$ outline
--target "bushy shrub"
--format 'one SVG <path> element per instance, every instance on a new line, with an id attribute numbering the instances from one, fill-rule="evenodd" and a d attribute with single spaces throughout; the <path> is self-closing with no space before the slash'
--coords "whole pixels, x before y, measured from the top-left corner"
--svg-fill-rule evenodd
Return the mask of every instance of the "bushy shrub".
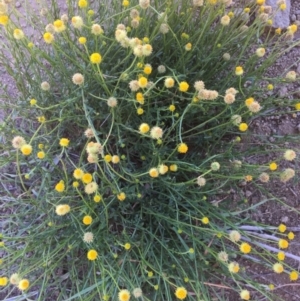
<path id="1" fill-rule="evenodd" d="M 291 40 L 297 26 L 292 24 L 284 34 L 278 29 L 274 35 L 270 28 L 272 14 L 269 9 L 254 2 L 233 6 L 230 0 L 156 1 L 105 1 L 93 4 L 82 1 L 68 1 L 68 12 L 60 12 L 55 2 L 40 17 L 32 13 L 28 16 L 42 39 L 39 44 L 28 38 L 19 25 L 17 12 L 2 1 L 0 21 L 5 39 L 1 52 L 1 61 L 15 81 L 19 94 L 16 99 L 7 100 L 9 114 L 2 127 L 4 133 L 3 142 L 3 167 L 11 169 L 2 176 L 5 216 L 3 236 L 3 285 L 9 280 L 22 291 L 38 291 L 38 300 L 127 300 L 131 297 L 143 300 L 210 300 L 223 298 L 222 289 L 230 289 L 237 292 L 244 301 L 261 294 L 272 300 L 270 288 L 251 279 L 240 261 L 243 255 L 250 253 L 260 258 L 263 264 L 279 273 L 283 271 L 283 265 L 277 262 L 277 252 L 288 247 L 288 240 L 281 234 L 270 238 L 247 231 L 241 226 L 252 223 L 241 215 L 259 205 L 250 206 L 245 199 L 242 186 L 250 183 L 263 190 L 270 177 L 282 182 L 288 182 L 296 174 L 292 168 L 280 168 L 281 160 L 294 161 L 296 154 L 293 150 L 278 149 L 281 159 L 258 166 L 242 162 L 247 153 L 241 153 L 238 143 L 248 135 L 249 121 L 272 107 L 286 107 L 268 94 L 277 84 L 297 80 L 295 73 L 289 72 L 286 78 L 265 78 L 265 72 L 283 52 L 294 46 Z M 296 280 L 298 274 L 293 270 L 290 280 Z M 9 295 L 13 286 L 4 286 Z M 269 201 L 267 195 L 260 204 Z M 12 192 L 8 183 L 16 188 Z"/>

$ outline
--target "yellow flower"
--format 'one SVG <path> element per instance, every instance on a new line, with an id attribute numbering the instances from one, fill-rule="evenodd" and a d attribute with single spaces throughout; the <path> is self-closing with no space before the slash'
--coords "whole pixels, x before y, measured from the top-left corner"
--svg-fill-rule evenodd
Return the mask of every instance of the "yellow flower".
<path id="1" fill-rule="evenodd" d="M 275 31 L 276 34 L 279 35 L 281 34 L 282 30 L 281 28 L 277 28 Z"/>
<path id="2" fill-rule="evenodd" d="M 282 264 L 280 263 L 275 263 L 273 266 L 273 268 L 274 272 L 279 274 L 283 272 L 284 270 L 284 268 Z"/>
<path id="3" fill-rule="evenodd" d="M 288 238 L 289 240 L 293 240 L 295 236 L 293 232 L 289 232 L 288 234 Z"/>
<path id="4" fill-rule="evenodd" d="M 108 163 L 111 162 L 112 158 L 113 157 L 109 154 L 108 154 L 104 156 L 104 161 Z"/>
<path id="5" fill-rule="evenodd" d="M 90 62 L 93 64 L 100 64 L 102 60 L 102 58 L 100 54 L 98 53 L 94 53 L 90 55 Z"/>
<path id="6" fill-rule="evenodd" d="M 274 89 L 274 86 L 272 84 L 268 84 L 267 86 L 267 90 L 271 90 L 270 91 Z"/>
<path id="7" fill-rule="evenodd" d="M 8 282 L 8 278 L 6 277 L 0 277 L 0 288 L 2 286 L 6 286 Z"/>
<path id="8" fill-rule="evenodd" d="M 277 253 L 277 256 L 278 260 L 283 261 L 285 258 L 285 253 L 281 251 Z"/>
<path id="9" fill-rule="evenodd" d="M 294 106 L 297 111 L 300 111 L 300 103 L 296 103 Z"/>
<path id="10" fill-rule="evenodd" d="M 278 231 L 282 233 L 284 233 L 286 230 L 286 225 L 282 224 L 281 223 L 278 227 Z"/>
<path id="11" fill-rule="evenodd" d="M 95 195 L 93 199 L 95 203 L 96 202 L 97 203 L 101 201 L 101 199 L 102 199 L 100 195 Z"/>
<path id="12" fill-rule="evenodd" d="M 180 143 L 177 148 L 178 152 L 181 153 L 187 153 L 188 149 L 188 148 L 187 144 L 183 143 Z"/>
<path id="13" fill-rule="evenodd" d="M 118 155 L 113 155 L 112 158 L 112 163 L 114 164 L 118 164 L 120 161 L 120 159 Z"/>
<path id="14" fill-rule="evenodd" d="M 81 179 L 83 177 L 84 173 L 82 169 L 78 168 L 74 170 L 73 175 L 75 179 Z"/>
<path id="15" fill-rule="evenodd" d="M 148 271 L 148 273 L 147 274 L 149 278 L 153 277 L 153 272 L 152 271 Z"/>
<path id="16" fill-rule="evenodd" d="M 56 184 L 55 189 L 57 192 L 63 192 L 65 189 L 65 185 L 63 180 L 62 180 Z"/>
<path id="17" fill-rule="evenodd" d="M 146 77 L 143 76 L 138 79 L 138 84 L 140 88 L 146 88 L 148 83 L 148 81 Z"/>
<path id="18" fill-rule="evenodd" d="M 247 290 L 243 290 L 240 292 L 240 296 L 242 300 L 250 300 L 250 292 Z"/>
<path id="19" fill-rule="evenodd" d="M 96 250 L 92 249 L 93 250 L 89 250 L 87 254 L 87 258 L 92 261 L 97 259 L 98 254 Z"/>
<path id="20" fill-rule="evenodd" d="M 277 164 L 274 162 L 273 162 L 269 164 L 269 168 L 272 172 L 273 171 L 277 170 Z"/>
<path id="21" fill-rule="evenodd" d="M 296 271 L 291 271 L 290 274 L 290 280 L 293 281 L 297 281 L 299 276 L 298 272 Z"/>
<path id="22" fill-rule="evenodd" d="M 285 10 L 286 8 L 286 4 L 285 3 L 281 3 L 279 7 L 281 11 L 282 10 Z"/>
<path id="23" fill-rule="evenodd" d="M 130 300 L 130 296 L 131 296 L 129 291 L 125 289 L 123 289 L 118 293 L 118 297 L 119 301 L 128 301 Z"/>
<path id="24" fill-rule="evenodd" d="M 30 101 L 30 105 L 32 105 L 32 106 L 36 105 L 37 102 L 36 99 L 31 99 Z"/>
<path id="25" fill-rule="evenodd" d="M 249 126 L 245 123 L 241 123 L 239 126 L 239 130 L 243 132 L 247 131 L 248 127 Z"/>
<path id="26" fill-rule="evenodd" d="M 66 138 L 61 138 L 59 144 L 61 145 L 59 146 L 66 147 L 69 145 L 70 140 Z"/>
<path id="27" fill-rule="evenodd" d="M 139 128 L 140 133 L 145 134 L 146 133 L 150 130 L 150 126 L 146 123 L 142 123 Z"/>
<path id="28" fill-rule="evenodd" d="M 151 74 L 152 70 L 152 66 L 150 64 L 146 64 L 144 67 L 143 72 L 148 75 Z"/>
<path id="29" fill-rule="evenodd" d="M 40 159 L 43 159 L 45 156 L 45 152 L 43 151 L 41 151 L 37 153 L 37 157 Z"/>
<path id="30" fill-rule="evenodd" d="M 176 109 L 175 104 L 174 106 L 173 104 L 169 106 L 169 110 L 172 112 L 174 112 Z"/>
<path id="31" fill-rule="evenodd" d="M 169 169 L 171 170 L 169 171 L 176 172 L 178 170 L 178 166 L 176 164 L 172 164 L 173 165 L 170 165 Z"/>
<path id="32" fill-rule="evenodd" d="M 47 120 L 46 119 L 45 116 L 40 116 L 38 117 L 37 118 L 38 122 L 43 123 Z"/>
<path id="33" fill-rule="evenodd" d="M 203 217 L 201 220 L 202 223 L 205 224 L 209 224 L 209 218 L 207 217 Z"/>
<path id="34" fill-rule="evenodd" d="M 288 248 L 289 244 L 289 242 L 287 240 L 283 239 L 279 239 L 278 244 L 279 248 L 284 249 Z"/>
<path id="35" fill-rule="evenodd" d="M 51 33 L 47 32 L 45 33 L 44 33 L 43 37 L 45 42 L 48 44 L 50 44 L 54 41 L 54 37 Z"/>
<path id="36" fill-rule="evenodd" d="M 124 201 L 126 198 L 126 194 L 123 192 L 122 192 L 118 194 L 117 197 L 119 201 Z"/>
<path id="37" fill-rule="evenodd" d="M 188 51 L 190 51 L 192 48 L 192 44 L 191 43 L 187 43 L 185 46 L 185 50 Z"/>
<path id="38" fill-rule="evenodd" d="M 230 264 L 229 262 L 228 269 L 231 273 L 238 273 L 240 269 L 239 264 L 236 262 L 231 262 Z"/>
<path id="39" fill-rule="evenodd" d="M 245 254 L 247 254 L 251 252 L 251 246 L 247 243 L 242 243 L 240 246 L 240 251 Z"/>
<path id="40" fill-rule="evenodd" d="M 84 215 L 82 222 L 84 223 L 82 224 L 89 225 L 91 224 L 93 220 L 91 216 L 87 215 L 85 217 Z"/>
<path id="41" fill-rule="evenodd" d="M 60 216 L 62 216 L 70 212 L 70 208 L 71 209 L 69 205 L 65 204 L 60 204 L 62 205 L 57 205 L 56 208 L 56 214 Z"/>
<path id="42" fill-rule="evenodd" d="M 150 177 L 155 178 L 159 176 L 159 172 L 157 168 L 151 168 L 149 171 L 149 173 Z"/>
<path id="43" fill-rule="evenodd" d="M 235 73 L 237 76 L 241 76 L 244 72 L 242 67 L 241 66 L 237 66 L 235 70 Z"/>
<path id="44" fill-rule="evenodd" d="M 74 181 L 72 184 L 73 187 L 75 188 L 79 187 L 80 183 L 78 181 Z"/>
<path id="45" fill-rule="evenodd" d="M 9 18 L 7 15 L 4 15 L 0 16 L 0 24 L 4 26 L 6 26 L 8 24 Z"/>
<path id="46" fill-rule="evenodd" d="M 129 250 L 131 248 L 131 244 L 129 243 L 125 243 L 124 248 L 126 249 L 124 250 Z"/>
<path id="47" fill-rule="evenodd" d="M 180 82 L 179 85 L 179 91 L 184 92 L 186 92 L 188 90 L 189 86 L 187 82 L 183 81 L 184 82 Z"/>
<path id="48" fill-rule="evenodd" d="M 92 183 L 93 178 L 91 174 L 89 173 L 84 173 L 81 178 L 82 182 L 86 184 L 90 183 L 91 181 Z"/>
<path id="49" fill-rule="evenodd" d="M 81 8 L 86 8 L 88 4 L 86 0 L 79 0 L 78 2 L 78 6 Z"/>
<path id="50" fill-rule="evenodd" d="M 183 287 L 177 287 L 176 292 L 175 290 L 175 295 L 178 299 L 183 300 L 187 297 L 187 290 Z"/>
<path id="51" fill-rule="evenodd" d="M 137 112 L 138 115 L 142 115 L 144 112 L 145 111 L 141 108 L 139 108 L 138 107 Z"/>
<path id="52" fill-rule="evenodd" d="M 29 287 L 30 283 L 28 279 L 24 279 L 20 280 L 20 281 L 18 285 L 18 288 L 23 291 L 24 290 L 25 290 Z"/>
<path id="53" fill-rule="evenodd" d="M 23 146 L 22 144 L 20 151 L 21 149 L 22 154 L 26 156 L 30 155 L 32 152 L 32 146 L 28 144 L 24 144 Z"/>
<path id="54" fill-rule="evenodd" d="M 261 6 L 262 5 L 265 3 L 265 0 L 256 0 L 256 4 Z"/>
<path id="55" fill-rule="evenodd" d="M 53 24 L 55 32 L 59 33 L 65 30 L 66 28 L 66 27 L 63 21 L 61 20 L 55 20 Z"/>
<path id="56" fill-rule="evenodd" d="M 139 92 L 137 93 L 136 94 L 136 98 L 137 102 L 139 102 L 142 106 L 144 103 L 144 98 L 143 93 Z"/>
<path id="57" fill-rule="evenodd" d="M 122 4 L 124 7 L 128 7 L 130 3 L 128 0 L 123 0 Z"/>
<path id="58" fill-rule="evenodd" d="M 288 25 L 287 30 L 288 32 L 294 34 L 297 30 L 297 25 L 295 24 L 293 24 L 289 26 Z"/>
<path id="59" fill-rule="evenodd" d="M 79 37 L 78 40 L 79 43 L 82 44 L 86 44 L 87 39 L 84 37 Z"/>
<path id="60" fill-rule="evenodd" d="M 24 37 L 25 36 L 23 31 L 22 30 L 17 28 L 18 29 L 14 29 L 13 34 L 14 38 L 17 40 L 23 39 Z"/>

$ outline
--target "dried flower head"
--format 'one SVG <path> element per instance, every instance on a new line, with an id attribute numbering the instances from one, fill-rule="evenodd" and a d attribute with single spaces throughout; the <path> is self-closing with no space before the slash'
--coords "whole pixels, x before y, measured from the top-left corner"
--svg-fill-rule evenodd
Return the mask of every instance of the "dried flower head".
<path id="1" fill-rule="evenodd" d="M 221 21 L 220 21 L 223 26 L 228 26 L 230 23 L 230 17 L 228 15 L 224 15 L 221 19 Z"/>
<path id="2" fill-rule="evenodd" d="M 50 84 L 47 82 L 45 81 L 41 83 L 41 89 L 44 91 L 49 91 L 50 89 Z"/>
<path id="3" fill-rule="evenodd" d="M 228 254 L 224 251 L 222 251 L 218 253 L 218 258 L 220 261 L 227 262 L 228 260 Z"/>
<path id="4" fill-rule="evenodd" d="M 233 115 L 231 118 L 232 123 L 235 125 L 239 125 L 242 121 L 242 117 L 239 115 Z"/>
<path id="5" fill-rule="evenodd" d="M 169 28 L 168 24 L 164 23 L 163 22 L 160 26 L 160 27 L 159 31 L 163 34 L 167 34 L 169 32 Z"/>
<path id="6" fill-rule="evenodd" d="M 18 29 L 14 29 L 13 34 L 13 35 L 16 40 L 20 40 L 24 38 L 25 37 L 24 32 L 20 29 L 16 28 Z"/>
<path id="7" fill-rule="evenodd" d="M 21 279 L 19 274 L 15 273 L 11 275 L 9 280 L 11 284 L 16 285 L 18 285 Z"/>
<path id="8" fill-rule="evenodd" d="M 269 175 L 265 172 L 261 173 L 259 176 L 259 180 L 264 183 L 270 182 L 269 181 Z"/>
<path id="9" fill-rule="evenodd" d="M 284 183 L 288 181 L 295 176 L 295 171 L 293 169 L 289 168 L 285 169 L 280 175 L 280 180 Z"/>
<path id="10" fill-rule="evenodd" d="M 256 55 L 259 57 L 263 57 L 264 56 L 266 51 L 265 48 L 258 48 L 256 51 Z"/>
<path id="11" fill-rule="evenodd" d="M 82 85 L 84 83 L 84 79 L 83 75 L 79 73 L 75 73 L 72 78 L 73 83 L 77 85 Z"/>
<path id="12" fill-rule="evenodd" d="M 163 130 L 159 127 L 157 126 L 155 126 L 151 129 L 150 134 L 151 138 L 154 139 L 158 139 L 162 138 L 163 134 Z"/>
<path id="13" fill-rule="evenodd" d="M 229 93 L 227 93 L 224 98 L 224 102 L 227 104 L 231 104 L 235 102 L 235 94 Z"/>
<path id="14" fill-rule="evenodd" d="M 24 138 L 20 136 L 17 136 L 13 138 L 12 143 L 13 148 L 17 149 L 21 149 L 22 146 L 26 144 L 26 142 Z"/>
<path id="15" fill-rule="evenodd" d="M 140 298 L 142 295 L 143 294 L 141 288 L 134 288 L 133 292 L 133 296 L 136 298 Z"/>
<path id="16" fill-rule="evenodd" d="M 206 179 L 202 176 L 198 176 L 197 179 L 197 184 L 201 187 L 205 186 L 206 182 Z"/>
<path id="17" fill-rule="evenodd" d="M 103 31 L 102 27 L 98 24 L 93 24 L 91 29 L 91 33 L 95 35 L 99 35 L 103 34 L 104 31 Z"/>
<path id="18" fill-rule="evenodd" d="M 89 128 L 85 130 L 84 135 L 88 138 L 93 138 L 94 137 L 94 133 L 92 129 L 90 128 Z"/>
<path id="19" fill-rule="evenodd" d="M 198 7 L 203 6 L 203 0 L 193 0 L 193 6 L 194 6 Z"/>
<path id="20" fill-rule="evenodd" d="M 296 154 L 295 151 L 294 151 L 290 149 L 289 149 L 285 151 L 284 155 L 284 159 L 288 161 L 291 161 L 295 159 L 296 158 Z"/>
<path id="21" fill-rule="evenodd" d="M 117 99 L 114 97 L 110 97 L 109 99 L 108 97 L 107 104 L 109 107 L 116 107 L 118 102 L 117 103 Z"/>
<path id="22" fill-rule="evenodd" d="M 205 89 L 205 85 L 203 81 L 196 81 L 194 84 L 194 86 L 195 90 L 199 92 L 200 91 L 204 89 Z"/>
<path id="23" fill-rule="evenodd" d="M 74 28 L 79 29 L 81 29 L 84 23 L 83 24 L 83 19 L 79 16 L 74 16 L 73 18 L 72 16 L 71 22 Z"/>
<path id="24" fill-rule="evenodd" d="M 87 243 L 92 243 L 94 238 L 94 237 L 93 233 L 89 232 L 86 232 L 85 234 L 84 232 L 83 241 Z"/>
<path id="25" fill-rule="evenodd" d="M 142 9 L 147 9 L 148 8 L 150 4 L 150 0 L 139 0 L 139 4 Z"/>
<path id="26" fill-rule="evenodd" d="M 57 205 L 56 208 L 56 214 L 60 216 L 61 216 L 65 215 L 70 212 L 70 206 L 66 204 L 60 204 L 62 205 Z"/>
<path id="27" fill-rule="evenodd" d="M 85 187 L 85 192 L 88 194 L 92 194 L 96 192 L 98 188 L 98 186 L 96 182 L 92 182 L 88 183 Z"/>
<path id="28" fill-rule="evenodd" d="M 232 242 L 238 242 L 241 238 L 241 234 L 236 230 L 232 230 L 231 232 L 230 230 L 229 237 Z"/>

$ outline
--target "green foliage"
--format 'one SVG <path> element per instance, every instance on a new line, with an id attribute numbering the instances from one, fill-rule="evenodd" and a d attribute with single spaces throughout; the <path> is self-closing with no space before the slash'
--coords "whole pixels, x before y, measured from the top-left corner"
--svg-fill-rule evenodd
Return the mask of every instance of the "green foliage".
<path id="1" fill-rule="evenodd" d="M 229 263 L 241 260 L 244 251 L 239 240 L 235 240 L 228 234 L 237 229 L 243 235 L 242 240 L 251 244 L 253 256 L 270 268 L 277 261 L 276 254 L 268 246 L 278 249 L 277 240 L 269 240 L 241 229 L 252 222 L 242 214 L 275 198 L 269 193 L 259 204 L 248 205 L 242 186 L 252 184 L 259 190 L 264 190 L 269 177 L 286 182 L 294 176 L 293 169 L 270 171 L 269 161 L 259 166 L 242 162 L 247 154 L 263 152 L 251 145 L 243 155 L 238 143 L 248 136 L 248 122 L 280 103 L 266 95 L 272 84 L 294 80 L 291 72 L 287 78 L 265 78 L 265 72 L 283 52 L 294 46 L 288 41 L 295 28 L 290 27 L 286 33 L 276 36 L 269 31 L 264 35 L 267 23 L 256 4 L 249 5 L 249 15 L 241 8 L 226 8 L 222 1 L 206 1 L 202 6 L 192 6 L 193 1 L 151 1 L 150 6 L 143 10 L 136 0 L 128 3 L 114 0 L 81 8 L 74 2 L 68 1 L 68 16 L 62 16 L 54 0 L 42 19 L 33 13 L 27 16 L 43 40 L 39 45 L 27 38 L 19 28 L 17 11 L 9 7 L 9 22 L 1 29 L 6 38 L 0 53 L 1 62 L 15 81 L 19 98 L 11 100 L 7 95 L 8 114 L 3 126 L 1 167 L 6 171 L 1 175 L 2 188 L 5 193 L 3 208 L 5 215 L 3 238 L 3 278 L 17 272 L 20 278 L 30 280 L 29 291 L 39 291 L 38 300 L 117 300 L 128 300 L 118 293 L 125 288 L 137 296 L 137 288 L 143 289 L 143 300 L 165 300 L 186 299 L 175 289 L 185 287 L 188 292 L 187 300 L 227 300 L 228 296 L 222 289 L 231 289 L 247 300 L 247 290 L 254 296 L 261 294 L 272 301 L 272 295 L 267 285 L 263 285 L 250 278 L 241 262 L 238 274 L 231 271 Z M 279 145 L 279 166 L 284 151 Z M 24 292 L 27 288 L 17 281 L 16 285 Z M 9 286 L 4 288 L 8 297 L 12 291 Z M 6 141 L 13 140 L 13 147 Z"/>

